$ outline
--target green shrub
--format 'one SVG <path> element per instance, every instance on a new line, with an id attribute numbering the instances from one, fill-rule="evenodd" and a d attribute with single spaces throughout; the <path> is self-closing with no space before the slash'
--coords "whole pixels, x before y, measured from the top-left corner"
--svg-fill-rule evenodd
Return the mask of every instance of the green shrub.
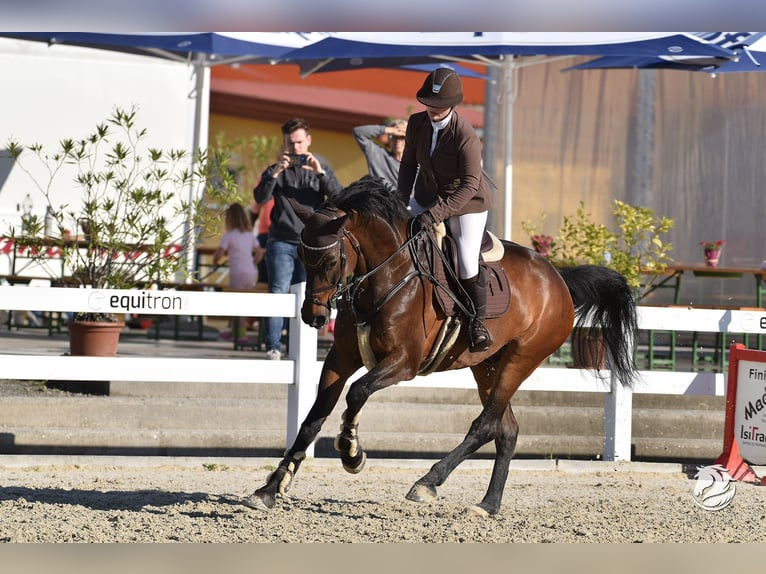
<path id="1" fill-rule="evenodd" d="M 615 199 L 612 213 L 615 217 L 616 229 L 594 222 L 582 201 L 574 216 L 564 216 L 561 228 L 552 243 L 550 259 L 555 266 L 567 266 L 589 264 L 605 266 L 620 272 L 636 291 L 637 298 L 641 299 L 664 272 L 671 259 L 672 244 L 663 240 L 663 235 L 675 226 L 673 219 L 657 216 L 650 208 L 630 205 Z M 537 228 L 528 221 L 521 225 L 532 236 Z"/>

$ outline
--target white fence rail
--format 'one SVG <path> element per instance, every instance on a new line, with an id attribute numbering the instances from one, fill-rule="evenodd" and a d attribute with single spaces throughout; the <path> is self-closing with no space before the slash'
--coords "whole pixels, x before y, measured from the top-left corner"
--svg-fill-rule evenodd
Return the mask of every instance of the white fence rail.
<path id="1" fill-rule="evenodd" d="M 101 381 L 108 380 L 227 383 L 276 383 L 289 385 L 287 444 L 291 444 L 315 397 L 321 364 L 317 359 L 317 332 L 303 324 L 299 319 L 304 289 L 302 284 L 294 286 L 290 294 L 165 291 L 99 290 L 42 287 L 0 286 L 0 308 L 11 310 L 61 311 L 65 312 L 98 311 L 155 315 L 288 317 L 290 321 L 290 360 L 274 361 L 267 360 L 153 357 L 83 357 L 1 353 L 0 379 Z M 641 371 L 641 382 L 630 392 L 613 381 L 600 379 L 583 370 L 541 366 L 522 386 L 523 390 L 597 392 L 605 394 L 603 459 L 608 460 L 630 460 L 632 393 L 723 396 L 725 391 L 725 373 Z M 675 307 L 639 307 L 639 329 L 766 334 L 766 312 L 716 309 L 690 309 Z M 427 386 L 433 388 L 475 388 L 469 369 L 431 374 L 400 384 L 404 386 Z"/>

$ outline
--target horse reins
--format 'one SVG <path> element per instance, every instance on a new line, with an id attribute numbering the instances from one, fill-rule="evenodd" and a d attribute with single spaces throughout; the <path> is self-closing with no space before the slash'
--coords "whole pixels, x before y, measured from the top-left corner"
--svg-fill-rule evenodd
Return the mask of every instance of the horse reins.
<path id="1" fill-rule="evenodd" d="M 326 251 L 336 247 L 339 243 L 340 253 L 340 263 L 338 277 L 334 283 L 322 288 L 309 290 L 307 285 L 307 297 L 311 300 L 312 304 L 330 309 L 337 306 L 337 300 L 342 297 L 347 296 L 350 302 L 354 300 L 363 282 L 388 264 L 398 253 L 409 248 L 418 235 L 411 236 L 380 264 L 366 273 L 356 277 L 350 282 L 344 281 L 343 273 L 347 260 L 345 245 L 345 239 L 348 239 L 358 256 L 362 256 L 360 244 L 354 235 L 344 228 L 333 243 L 319 247 L 307 245 L 301 237 L 300 245 L 302 249 L 315 252 Z M 385 295 L 373 304 L 373 310 L 360 319 L 356 308 L 352 303 L 351 307 L 355 317 L 355 325 L 363 325 L 372 317 L 400 290 L 414 277 L 419 276 L 421 272 L 416 268 L 406 275 L 388 290 Z M 335 292 L 329 299 L 327 303 L 322 302 L 317 296 L 334 288 Z M 315 267 L 322 261 L 323 255 L 316 264 L 310 265 Z"/>
<path id="2" fill-rule="evenodd" d="M 446 268 L 452 272 L 441 249 L 436 246 L 433 239 L 424 228 L 414 233 L 411 227 L 408 239 L 383 261 L 371 270 L 349 282 L 345 281 L 343 275 L 347 260 L 345 239 L 348 239 L 358 257 L 362 256 L 360 243 L 351 232 L 343 228 L 334 241 L 326 246 L 317 247 L 308 245 L 301 238 L 300 247 L 305 250 L 316 252 L 327 252 L 339 245 L 340 251 L 340 261 L 338 277 L 333 283 L 318 289 L 307 289 L 306 298 L 311 300 L 314 305 L 331 309 L 337 306 L 337 300 L 347 294 L 357 326 L 366 324 L 380 309 L 414 277 L 424 277 L 443 290 L 454 300 L 456 304 L 468 317 L 472 314 L 453 293 L 420 264 L 414 244 L 424 235 L 430 240 L 429 244 L 436 249 Z M 374 302 L 372 310 L 361 317 L 353 303 L 363 282 L 383 268 L 395 257 L 405 249 L 410 251 L 410 257 L 415 267 L 390 288 L 381 298 Z M 334 289 L 335 293 L 325 303 L 318 298 L 318 295 Z M 326 255 L 322 255 L 312 267 L 318 266 Z"/>

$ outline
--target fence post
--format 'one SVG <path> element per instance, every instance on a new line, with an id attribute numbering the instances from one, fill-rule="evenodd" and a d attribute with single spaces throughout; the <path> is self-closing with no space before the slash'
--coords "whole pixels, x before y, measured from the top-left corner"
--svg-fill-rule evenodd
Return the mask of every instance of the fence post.
<path id="1" fill-rule="evenodd" d="M 610 461 L 631 461 L 632 424 L 632 390 L 624 387 L 614 374 L 614 369 L 610 369 L 610 392 L 605 394 L 604 403 L 604 437 L 603 460 Z M 635 335 L 630 339 L 628 351 L 630 357 L 634 356 Z"/>
<path id="2" fill-rule="evenodd" d="M 609 461 L 631 461 L 632 421 L 631 417 L 632 409 L 632 392 L 624 387 L 615 378 L 611 377 L 611 391 L 605 394 L 604 421 L 604 446 L 603 459 Z"/>
<path id="3" fill-rule="evenodd" d="M 288 386 L 287 427 L 287 448 L 292 445 L 298 435 L 301 423 L 305 418 L 316 397 L 316 390 L 318 382 L 318 375 L 316 371 L 317 355 L 317 330 L 303 323 L 301 319 L 301 308 L 304 299 L 305 287 L 305 282 L 291 286 L 291 293 L 295 294 L 296 308 L 295 314 L 289 321 L 289 358 L 294 361 L 295 370 L 293 384 Z M 313 457 L 314 447 L 313 442 L 306 452 L 306 457 Z"/>

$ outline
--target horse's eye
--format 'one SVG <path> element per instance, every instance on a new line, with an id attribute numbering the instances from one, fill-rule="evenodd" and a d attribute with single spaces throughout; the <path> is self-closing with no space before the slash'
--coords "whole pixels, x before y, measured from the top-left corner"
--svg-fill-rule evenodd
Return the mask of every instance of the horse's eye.
<path id="1" fill-rule="evenodd" d="M 329 270 L 333 269 L 337 266 L 338 262 L 337 258 L 335 256 L 331 256 L 327 258 L 326 258 L 324 262 L 324 268 L 325 270 Z"/>

